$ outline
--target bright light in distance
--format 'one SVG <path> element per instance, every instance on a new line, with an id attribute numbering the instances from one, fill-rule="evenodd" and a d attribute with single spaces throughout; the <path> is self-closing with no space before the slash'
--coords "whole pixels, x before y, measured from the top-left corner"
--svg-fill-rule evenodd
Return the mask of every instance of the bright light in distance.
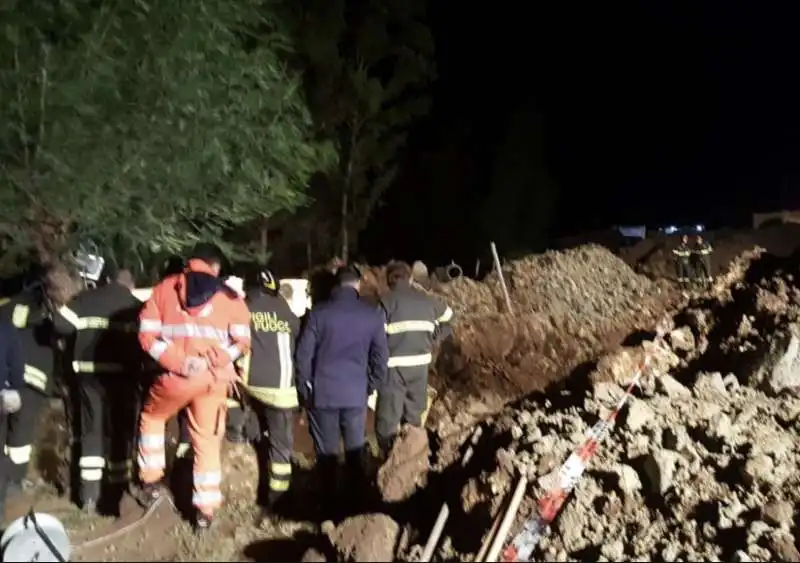
<path id="1" fill-rule="evenodd" d="M 695 227 L 698 232 L 702 232 L 704 230 L 704 226 L 700 224 L 699 224 Z"/>
<path id="2" fill-rule="evenodd" d="M 670 234 L 674 233 L 678 230 L 677 227 L 671 225 L 666 227 L 665 227 L 664 231 L 666 232 L 664 233 Z"/>

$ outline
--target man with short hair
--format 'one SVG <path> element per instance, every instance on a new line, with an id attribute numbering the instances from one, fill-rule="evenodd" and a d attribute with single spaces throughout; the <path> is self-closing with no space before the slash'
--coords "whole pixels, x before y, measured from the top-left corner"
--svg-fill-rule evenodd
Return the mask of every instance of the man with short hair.
<path id="1" fill-rule="evenodd" d="M 221 446 L 226 424 L 226 400 L 229 388 L 238 378 L 233 363 L 250 350 L 249 312 L 243 300 L 219 278 L 223 257 L 220 249 L 211 245 L 197 245 L 185 271 L 167 278 L 155 286 L 140 315 L 139 340 L 142 347 L 164 370 L 151 387 L 141 415 L 138 461 L 143 488 L 142 503 L 149 506 L 161 497 L 165 465 L 165 425 L 181 409 L 188 406 L 187 414 L 193 454 L 193 504 L 195 508 L 194 526 L 198 532 L 210 528 L 215 510 L 222 504 L 221 481 Z"/>
<path id="2" fill-rule="evenodd" d="M 102 498 L 106 506 L 104 512 L 117 513 L 122 495 L 128 488 L 131 470 L 131 458 L 137 414 L 136 394 L 144 358 L 137 337 L 138 315 L 142 304 L 134 295 L 135 283 L 131 272 L 123 269 L 118 271 L 109 283 L 81 292 L 54 314 L 54 329 L 63 337 L 73 336 L 72 369 L 75 375 L 75 392 L 71 393 L 80 428 L 79 444 L 80 456 L 76 459 L 80 483 L 78 496 L 83 509 L 88 512 L 94 512 Z"/>
<path id="3" fill-rule="evenodd" d="M 337 491 L 337 459 L 342 438 L 344 442 L 348 486 L 346 490 L 357 503 L 365 491 L 364 451 L 367 407 L 367 398 L 373 390 L 380 390 L 385 379 L 388 354 L 383 315 L 375 308 L 359 299 L 360 273 L 353 267 L 341 267 L 336 274 L 337 284 L 329 301 L 320 304 L 308 311 L 306 322 L 298 342 L 296 356 L 298 393 L 308 412 L 309 427 L 317 456 L 318 467 L 325 482 L 325 489 L 329 494 Z M 331 494 L 326 497 L 327 511 L 334 508 L 335 496 Z"/>

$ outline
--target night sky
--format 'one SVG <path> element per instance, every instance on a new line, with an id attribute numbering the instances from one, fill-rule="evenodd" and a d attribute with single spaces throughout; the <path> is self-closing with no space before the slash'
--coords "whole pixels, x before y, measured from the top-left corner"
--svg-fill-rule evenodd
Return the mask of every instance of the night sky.
<path id="1" fill-rule="evenodd" d="M 361 251 L 372 260 L 420 258 L 434 263 L 474 261 L 475 251 L 489 243 L 475 228 L 487 186 L 493 151 L 510 111 L 522 107 L 535 108 L 541 115 L 544 160 L 558 186 L 558 203 L 551 230 L 553 235 L 570 234 L 619 223 L 655 225 L 686 222 L 726 225 L 748 223 L 751 211 L 800 206 L 800 95 L 796 66 L 799 42 L 796 31 L 800 5 L 793 3 L 692 3 L 686 2 L 544 3 L 496 2 L 474 6 L 431 0 L 430 15 L 437 46 L 438 78 L 431 115 L 413 131 L 404 169 L 361 239 Z"/>

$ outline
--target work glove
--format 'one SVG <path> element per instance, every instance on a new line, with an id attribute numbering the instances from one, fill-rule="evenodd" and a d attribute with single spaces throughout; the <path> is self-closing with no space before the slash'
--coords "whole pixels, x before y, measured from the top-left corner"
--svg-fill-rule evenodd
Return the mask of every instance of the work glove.
<path id="1" fill-rule="evenodd" d="M 208 362 L 212 367 L 217 368 L 224 367 L 232 363 L 231 355 L 218 346 L 213 346 L 205 355 Z"/>
<path id="2" fill-rule="evenodd" d="M 1 391 L 0 392 L 0 413 L 5 414 L 13 414 L 19 411 L 22 406 L 22 402 L 20 394 L 18 391 L 11 389 L 6 389 Z"/>
<path id="3" fill-rule="evenodd" d="M 205 358 L 196 356 L 190 356 L 185 359 L 180 372 L 181 375 L 188 378 L 195 377 L 209 370 L 209 366 L 208 362 Z"/>

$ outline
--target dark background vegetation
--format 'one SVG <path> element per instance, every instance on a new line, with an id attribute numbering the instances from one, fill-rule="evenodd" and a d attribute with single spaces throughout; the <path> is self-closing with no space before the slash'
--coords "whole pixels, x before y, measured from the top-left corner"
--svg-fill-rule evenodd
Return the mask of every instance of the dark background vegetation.
<path id="1" fill-rule="evenodd" d="M 751 212 L 800 206 L 800 189 L 797 176 L 800 120 L 799 85 L 791 69 L 799 48 L 792 26 L 799 12 L 796 4 L 624 2 L 620 3 L 493 3 L 491 11 L 478 5 L 459 7 L 458 14 L 445 2 L 431 2 L 431 21 L 436 39 L 439 74 L 431 116 L 415 130 L 407 164 L 362 241 L 375 261 L 392 254 L 444 263 L 452 258 L 468 263 L 489 240 L 539 249 L 551 238 L 539 236 L 544 219 L 547 235 L 570 234 L 620 223 L 657 225 L 702 222 L 708 225 L 749 224 Z M 509 202 L 526 201 L 525 205 L 495 215 L 517 214 L 516 229 L 504 237 L 495 232 L 504 231 L 485 206 L 490 192 L 501 190 L 492 166 L 503 159 L 545 169 L 551 180 L 546 189 L 516 179 L 536 174 L 522 165 L 504 164 L 506 185 L 530 193 L 508 197 Z M 536 208 L 555 205 L 543 214 Z"/>

